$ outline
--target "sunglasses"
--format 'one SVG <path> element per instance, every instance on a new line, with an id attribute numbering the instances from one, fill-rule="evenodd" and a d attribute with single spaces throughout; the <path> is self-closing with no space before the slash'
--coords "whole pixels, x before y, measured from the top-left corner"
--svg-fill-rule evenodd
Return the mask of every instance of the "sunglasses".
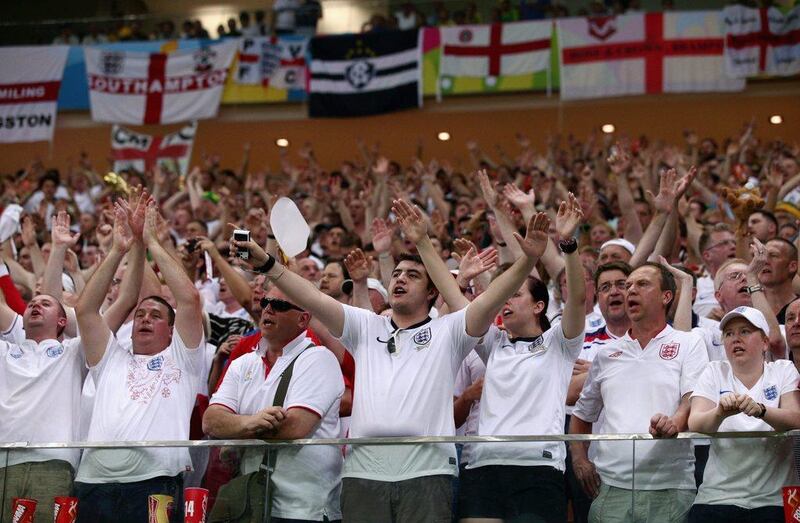
<path id="1" fill-rule="evenodd" d="M 269 305 L 273 311 L 278 313 L 282 313 L 291 310 L 296 310 L 301 312 L 305 312 L 304 310 L 297 306 L 287 301 L 279 299 L 273 298 L 261 298 L 260 303 L 262 309 L 266 309 Z"/>

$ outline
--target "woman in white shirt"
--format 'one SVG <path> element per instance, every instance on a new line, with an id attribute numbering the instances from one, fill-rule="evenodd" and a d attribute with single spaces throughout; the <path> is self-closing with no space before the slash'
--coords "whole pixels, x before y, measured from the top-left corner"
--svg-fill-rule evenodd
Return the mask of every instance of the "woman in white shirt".
<path id="1" fill-rule="evenodd" d="M 478 430 L 479 435 L 563 435 L 566 398 L 573 367 L 582 347 L 585 321 L 584 312 L 585 289 L 584 274 L 573 235 L 582 218 L 580 207 L 572 194 L 570 200 L 560 206 L 556 221 L 557 236 L 567 239 L 559 243 L 565 259 L 568 295 L 561 321 L 551 327 L 546 315 L 549 298 L 546 284 L 531 276 L 500 310 L 505 330 L 492 326 L 475 350 L 487 366 L 484 380 Z M 515 522 L 562 522 L 567 520 L 564 476 L 566 449 L 563 442 L 480 444 L 474 446 L 474 453 L 461 479 L 459 498 L 459 516 L 462 523 L 498 521 Z"/>
<path id="2" fill-rule="evenodd" d="M 697 432 L 758 431 L 784 431 L 800 427 L 800 393 L 798 389 L 799 373 L 789 360 L 765 362 L 765 354 L 769 349 L 769 327 L 764 316 L 759 310 L 749 307 L 738 307 L 725 315 L 720 323 L 727 360 L 710 362 L 698 381 L 692 394 L 689 429 Z M 791 441 L 787 438 L 741 439 L 713 439 L 703 481 L 689 516 L 689 523 L 783 522 L 784 518 L 782 504 L 782 487 L 792 483 L 795 476 Z"/>

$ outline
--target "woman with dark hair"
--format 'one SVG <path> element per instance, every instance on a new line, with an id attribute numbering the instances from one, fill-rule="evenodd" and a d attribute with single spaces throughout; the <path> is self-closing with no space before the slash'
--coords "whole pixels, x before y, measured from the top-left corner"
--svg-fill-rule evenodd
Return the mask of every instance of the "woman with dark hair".
<path id="1" fill-rule="evenodd" d="M 505 331 L 493 326 L 475 350 L 486 364 L 478 431 L 479 435 L 564 435 L 565 403 L 573 367 L 583 343 L 585 289 L 583 271 L 573 234 L 583 218 L 580 206 L 574 196 L 570 195 L 569 201 L 561 203 L 556 220 L 557 236 L 568 239 L 559 244 L 565 256 L 568 296 L 561 321 L 551 326 L 546 316 L 549 297 L 546 284 L 531 275 L 500 311 Z M 459 514 L 462 522 L 521 521 L 562 522 L 567 520 L 564 481 L 566 448 L 562 442 L 475 444 L 471 460 L 460 481 Z"/>

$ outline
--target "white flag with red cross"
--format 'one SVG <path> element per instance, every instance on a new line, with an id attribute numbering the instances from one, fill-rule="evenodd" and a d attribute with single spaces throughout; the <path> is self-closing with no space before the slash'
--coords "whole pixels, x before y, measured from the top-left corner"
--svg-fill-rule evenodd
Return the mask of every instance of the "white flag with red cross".
<path id="1" fill-rule="evenodd" d="M 775 7 L 754 9 L 740 5 L 732 5 L 725 8 L 723 12 L 723 21 L 725 36 L 725 63 L 728 74 L 740 78 L 762 74 L 781 76 L 788 76 L 800 73 L 800 5 L 785 14 Z"/>
<path id="2" fill-rule="evenodd" d="M 176 132 L 162 136 L 154 136 L 147 134 L 139 133 L 118 125 L 112 126 L 111 137 L 111 156 L 114 162 L 114 171 L 120 171 L 126 169 L 132 169 L 143 173 L 151 170 L 156 164 L 165 166 L 172 171 L 176 169 L 180 175 L 186 175 L 191 155 L 197 124 L 194 122 Z"/>
<path id="3" fill-rule="evenodd" d="M 615 17 L 570 18 L 558 20 L 558 34 L 560 42 L 561 98 L 574 99 L 643 94 L 709 91 L 736 91 L 744 89 L 744 81 L 731 78 L 725 73 L 723 56 L 724 44 L 719 11 L 688 11 L 623 15 Z"/>
<path id="4" fill-rule="evenodd" d="M 164 124 L 216 117 L 229 66 L 236 51 L 237 42 L 234 40 L 192 50 L 181 50 L 171 53 L 150 53 L 128 52 L 86 47 L 85 54 L 92 118 L 97 121 L 116 123 L 141 124 Z"/>
<path id="5" fill-rule="evenodd" d="M 57 46 L 0 47 L 0 143 L 51 141 L 56 123 L 57 100 L 69 46 Z"/>
<path id="6" fill-rule="evenodd" d="M 440 76 L 491 77 L 528 74 L 546 69 L 549 65 L 552 29 L 553 25 L 551 21 L 525 21 L 486 25 L 467 25 L 440 28 L 441 40 L 441 49 Z"/>

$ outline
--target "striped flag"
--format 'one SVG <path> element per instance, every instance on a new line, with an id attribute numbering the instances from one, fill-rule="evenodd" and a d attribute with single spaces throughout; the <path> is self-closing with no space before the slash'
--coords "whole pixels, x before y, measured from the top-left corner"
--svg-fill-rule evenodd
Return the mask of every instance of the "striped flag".
<path id="1" fill-rule="evenodd" d="M 309 95 L 309 113 L 311 117 L 346 117 L 372 115 L 421 106 L 421 55 L 418 29 L 403 31 L 390 31 L 350 35 L 316 37 L 311 40 L 311 53 Z"/>

